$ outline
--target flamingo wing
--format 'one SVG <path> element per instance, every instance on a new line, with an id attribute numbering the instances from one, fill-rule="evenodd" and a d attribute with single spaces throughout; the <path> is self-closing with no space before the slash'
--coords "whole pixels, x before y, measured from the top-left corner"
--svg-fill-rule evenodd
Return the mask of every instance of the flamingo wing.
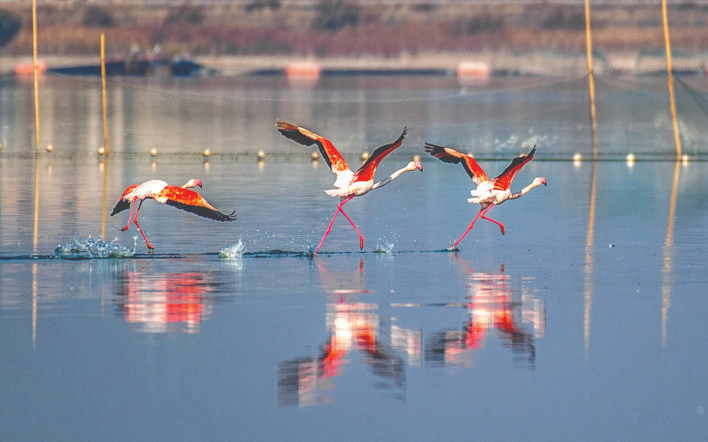
<path id="1" fill-rule="evenodd" d="M 394 142 L 378 147 L 367 160 L 355 173 L 352 181 L 367 181 L 372 180 L 376 169 L 382 160 L 395 149 L 401 146 L 404 139 L 407 133 L 407 128 L 404 128 L 401 134 Z"/>
<path id="2" fill-rule="evenodd" d="M 306 129 L 281 120 L 276 120 L 276 128 L 282 135 L 302 145 L 309 146 L 316 144 L 322 156 L 332 171 L 337 175 L 341 172 L 349 169 L 348 165 L 331 141 Z"/>
<path id="3" fill-rule="evenodd" d="M 536 150 L 535 145 L 527 155 L 521 155 L 514 158 L 509 166 L 500 174 L 492 180 L 494 190 L 509 190 L 512 181 L 520 169 L 527 163 L 533 159 Z"/>
<path id="4" fill-rule="evenodd" d="M 451 148 L 426 142 L 425 145 L 425 151 L 444 162 L 456 164 L 461 163 L 467 173 L 471 178 L 475 184 L 479 185 L 482 182 L 488 181 L 488 178 L 485 172 L 472 156 L 466 155 L 458 151 Z"/>
<path id="5" fill-rule="evenodd" d="M 128 199 L 126 199 L 126 195 L 132 192 L 139 184 L 133 184 L 126 189 L 119 200 L 114 207 L 110 215 L 112 216 L 130 208 L 131 201 Z"/>
<path id="6" fill-rule="evenodd" d="M 169 185 L 158 195 L 152 197 L 157 201 L 200 216 L 219 221 L 231 221 L 236 220 L 235 211 L 229 214 L 225 214 L 219 211 L 210 204 L 198 193 L 189 189 Z"/>

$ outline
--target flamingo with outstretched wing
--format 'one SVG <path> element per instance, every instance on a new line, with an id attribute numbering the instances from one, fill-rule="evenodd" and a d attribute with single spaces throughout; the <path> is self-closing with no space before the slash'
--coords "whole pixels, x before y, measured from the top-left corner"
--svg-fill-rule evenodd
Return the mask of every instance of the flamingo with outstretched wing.
<path id="1" fill-rule="evenodd" d="M 425 151 L 444 162 L 456 164 L 461 163 L 465 170 L 477 187 L 471 191 L 472 198 L 468 199 L 469 203 L 481 204 L 480 211 L 463 234 L 449 249 L 454 250 L 475 224 L 476 220 L 481 217 L 498 225 L 503 235 L 506 229 L 502 223 L 487 217 L 486 213 L 493 207 L 511 199 L 515 199 L 524 195 L 534 188 L 541 185 L 547 186 L 546 178 L 537 177 L 527 186 L 519 192 L 512 193 L 510 189 L 512 181 L 521 168 L 533 159 L 536 150 L 535 145 L 528 154 L 519 156 L 513 159 L 511 163 L 501 174 L 490 180 L 482 169 L 472 156 L 461 153 L 455 149 L 426 142 Z"/>
<path id="2" fill-rule="evenodd" d="M 342 156 L 331 141 L 306 129 L 281 120 L 277 120 L 275 126 L 282 135 L 300 144 L 307 146 L 316 145 L 327 164 L 337 177 L 334 184 L 335 189 L 326 190 L 327 194 L 341 199 L 336 211 L 328 226 L 326 231 L 315 252 L 316 255 L 330 231 L 333 223 L 340 211 L 345 216 L 359 236 L 360 240 L 360 249 L 364 248 L 364 238 L 354 223 L 344 211 L 342 206 L 356 196 L 360 196 L 387 184 L 404 172 L 416 170 L 423 170 L 421 162 L 412 161 L 383 180 L 374 183 L 374 175 L 377 167 L 386 156 L 402 145 L 403 140 L 407 132 L 405 128 L 399 137 L 393 142 L 377 148 L 363 165 L 355 173 L 351 170 Z"/>

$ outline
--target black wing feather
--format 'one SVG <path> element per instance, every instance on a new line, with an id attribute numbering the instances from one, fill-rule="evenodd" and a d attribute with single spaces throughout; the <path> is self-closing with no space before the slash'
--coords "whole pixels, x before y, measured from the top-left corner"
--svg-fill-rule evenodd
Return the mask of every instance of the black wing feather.
<path id="1" fill-rule="evenodd" d="M 235 210 L 229 214 L 225 214 L 221 212 L 204 207 L 200 206 L 196 206 L 185 204 L 172 200 L 168 200 L 164 203 L 185 211 L 207 218 L 218 221 L 233 221 L 236 219 Z"/>

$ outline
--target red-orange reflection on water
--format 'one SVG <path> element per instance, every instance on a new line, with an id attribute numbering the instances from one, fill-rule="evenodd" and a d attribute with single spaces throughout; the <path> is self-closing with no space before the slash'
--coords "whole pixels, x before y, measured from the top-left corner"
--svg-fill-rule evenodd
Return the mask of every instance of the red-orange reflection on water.
<path id="1" fill-rule="evenodd" d="M 380 339 L 380 317 L 375 312 L 378 308 L 377 304 L 358 302 L 354 300 L 356 294 L 372 292 L 364 288 L 364 261 L 360 260 L 358 270 L 344 273 L 327 270 L 320 259 L 316 258 L 322 288 L 329 296 L 327 307 L 326 322 L 329 333 L 328 339 L 323 343 L 320 355 L 314 358 L 300 358 L 280 363 L 278 375 L 278 404 L 286 406 L 291 405 L 306 406 L 333 401 L 331 397 L 321 396 L 321 392 L 333 389 L 332 379 L 342 373 L 342 367 L 347 361 L 346 356 L 352 351 L 359 351 L 366 357 L 365 362 L 387 387 L 393 389 L 402 387 L 405 381 L 402 358 Z"/>
<path id="2" fill-rule="evenodd" d="M 485 273 L 475 272 L 470 264 L 455 254 L 455 262 L 468 279 L 468 292 L 464 306 L 467 310 L 468 318 L 464 326 L 459 330 L 449 330 L 436 333 L 428 341 L 425 356 L 427 362 L 443 365 L 464 365 L 470 362 L 464 357 L 480 348 L 486 339 L 490 330 L 497 331 L 505 344 L 511 348 L 513 353 L 521 358 L 521 361 L 531 367 L 535 365 L 535 336 L 542 336 L 545 326 L 545 306 L 528 294 L 522 293 L 521 302 L 516 302 L 512 299 L 511 276 L 504 273 L 503 263 L 498 273 Z M 521 322 L 531 322 L 534 331 L 530 332 L 524 329 Z"/>
<path id="3" fill-rule="evenodd" d="M 188 333 L 199 333 L 202 320 L 207 316 L 209 308 L 205 301 L 205 295 L 210 289 L 206 275 L 202 273 L 165 273 L 148 275 L 141 272 L 127 271 L 122 275 L 117 302 L 120 313 L 126 322 L 140 325 L 137 331 L 158 333 L 182 331 Z"/>

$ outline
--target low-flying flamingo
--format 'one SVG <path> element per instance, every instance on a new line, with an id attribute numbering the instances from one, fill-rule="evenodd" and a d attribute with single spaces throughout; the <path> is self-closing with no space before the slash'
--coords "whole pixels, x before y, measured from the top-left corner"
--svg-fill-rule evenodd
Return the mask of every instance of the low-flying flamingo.
<path id="1" fill-rule="evenodd" d="M 457 246 L 472 228 L 479 217 L 497 224 L 501 228 L 501 233 L 505 234 L 505 228 L 503 224 L 485 216 L 491 208 L 510 199 L 515 199 L 524 195 L 534 188 L 542 184 L 546 186 L 546 179 L 542 177 L 537 177 L 527 186 L 519 192 L 513 193 L 509 190 L 511 183 L 518 171 L 527 163 L 533 159 L 536 150 L 535 145 L 527 155 L 522 155 L 514 158 L 509 166 L 498 176 L 490 180 L 482 169 L 472 156 L 463 154 L 451 148 L 425 142 L 425 151 L 444 162 L 457 164 L 461 162 L 465 170 L 478 187 L 470 192 L 473 198 L 467 199 L 471 203 L 480 204 L 481 208 L 477 215 L 464 233 L 448 250 L 455 250 Z"/>
<path id="2" fill-rule="evenodd" d="M 138 215 L 144 199 L 152 199 L 161 203 L 170 205 L 182 210 L 190 212 L 200 216 L 219 221 L 231 221 L 236 220 L 235 211 L 230 214 L 221 213 L 196 192 L 189 189 L 197 186 L 202 187 L 201 181 L 197 179 L 191 179 L 181 187 L 171 185 L 161 180 L 150 180 L 140 184 L 135 184 L 128 187 L 112 210 L 111 216 L 131 208 L 128 224 L 120 230 L 124 231 L 129 230 L 131 219 L 140 231 L 149 249 L 154 249 L 138 223 Z M 133 218 L 134 203 L 140 200 Z"/>
<path id="3" fill-rule="evenodd" d="M 346 162 L 331 141 L 306 129 L 281 120 L 276 120 L 276 129 L 287 138 L 306 146 L 316 144 L 322 156 L 332 171 L 336 174 L 335 189 L 325 191 L 328 195 L 340 198 L 340 202 L 330 222 L 324 235 L 314 253 L 316 255 L 330 231 L 334 221 L 340 211 L 346 217 L 360 238 L 360 249 L 364 248 L 364 238 L 348 215 L 343 211 L 342 206 L 354 197 L 363 195 L 373 189 L 381 188 L 406 171 L 423 170 L 420 162 L 412 161 L 386 178 L 375 183 L 374 176 L 377 166 L 386 156 L 401 145 L 407 132 L 405 128 L 400 136 L 393 142 L 377 148 L 362 166 L 354 173 L 349 167 Z"/>

